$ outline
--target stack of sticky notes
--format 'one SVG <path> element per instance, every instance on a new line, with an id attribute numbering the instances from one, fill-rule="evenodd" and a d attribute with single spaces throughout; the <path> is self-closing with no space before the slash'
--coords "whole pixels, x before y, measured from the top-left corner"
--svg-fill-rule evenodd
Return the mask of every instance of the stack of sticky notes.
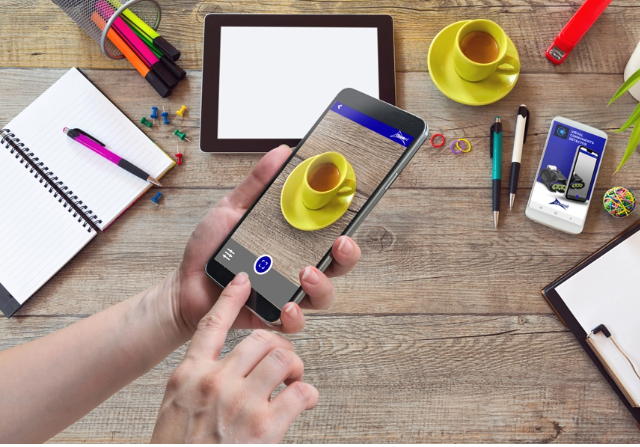
<path id="1" fill-rule="evenodd" d="M 115 18 L 107 33 L 107 37 L 123 54 L 158 93 L 162 97 L 168 97 L 171 93 L 173 88 L 186 76 L 186 72 L 175 63 L 180 57 L 180 52 L 129 9 L 125 9 L 119 17 Z M 91 19 L 99 29 L 103 30 L 107 22 L 121 5 L 118 0 L 98 0 L 95 4 L 95 9 L 91 15 Z"/>

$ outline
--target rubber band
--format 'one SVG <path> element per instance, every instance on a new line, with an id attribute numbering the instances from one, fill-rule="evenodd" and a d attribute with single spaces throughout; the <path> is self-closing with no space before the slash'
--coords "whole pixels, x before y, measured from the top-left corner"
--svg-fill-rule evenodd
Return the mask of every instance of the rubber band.
<path id="1" fill-rule="evenodd" d="M 454 145 L 458 145 L 456 144 L 461 140 L 456 140 L 451 143 L 450 148 L 451 152 L 457 155 L 462 153 L 462 150 L 455 151 L 457 150 L 454 149 Z"/>
<path id="2" fill-rule="evenodd" d="M 460 139 L 456 141 L 456 147 L 464 153 L 468 153 L 471 149 L 471 145 L 468 140 L 464 139 Z M 466 150 L 460 147 L 458 143 L 460 142 L 463 142 L 467 144 L 468 148 Z"/>
<path id="3" fill-rule="evenodd" d="M 431 138 L 431 145 L 435 148 L 437 148 L 443 146 L 445 143 L 445 136 L 439 133 L 435 133 Z M 434 144 L 434 139 L 437 137 L 441 137 L 442 140 L 440 144 Z"/>

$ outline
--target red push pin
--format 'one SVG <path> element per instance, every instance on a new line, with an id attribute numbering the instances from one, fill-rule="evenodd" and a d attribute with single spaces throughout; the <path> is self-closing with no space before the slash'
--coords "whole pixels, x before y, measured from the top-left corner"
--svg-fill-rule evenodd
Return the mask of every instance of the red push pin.
<path id="1" fill-rule="evenodd" d="M 177 159 L 177 164 L 180 165 L 182 164 L 182 158 L 183 154 L 181 153 L 176 153 L 175 155 Z"/>

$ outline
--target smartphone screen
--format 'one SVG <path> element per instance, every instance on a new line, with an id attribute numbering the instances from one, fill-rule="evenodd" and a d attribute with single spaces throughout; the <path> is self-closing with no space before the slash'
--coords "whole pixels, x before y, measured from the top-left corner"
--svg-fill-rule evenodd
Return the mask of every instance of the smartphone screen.
<path id="1" fill-rule="evenodd" d="M 573 169 L 567 183 L 567 187 L 566 198 L 572 200 L 581 202 L 585 202 L 590 189 L 592 180 L 595 173 L 596 165 L 599 157 L 597 153 L 581 145 L 577 152 Z"/>
<path id="2" fill-rule="evenodd" d="M 335 240 L 340 236 L 395 165 L 418 135 L 410 135 L 339 102 L 334 103 L 277 177 L 214 257 L 215 261 L 232 273 L 247 272 L 254 290 L 280 309 L 295 295 L 300 286 L 299 276 L 302 269 L 307 265 L 317 266 L 330 250 Z M 305 169 L 311 158 L 327 152 L 337 152 L 348 160 L 350 176 L 355 176 L 356 189 L 351 199 L 341 205 L 342 199 L 314 212 L 305 211 L 299 190 L 305 177 Z M 299 226 L 325 226 L 314 230 L 301 230 Z M 336 221 L 327 225 L 332 219 Z"/>
<path id="3" fill-rule="evenodd" d="M 600 162 L 606 143 L 606 139 L 582 129 L 557 120 L 553 120 L 543 157 L 531 195 L 529 207 L 580 226 L 584 224 Z"/>

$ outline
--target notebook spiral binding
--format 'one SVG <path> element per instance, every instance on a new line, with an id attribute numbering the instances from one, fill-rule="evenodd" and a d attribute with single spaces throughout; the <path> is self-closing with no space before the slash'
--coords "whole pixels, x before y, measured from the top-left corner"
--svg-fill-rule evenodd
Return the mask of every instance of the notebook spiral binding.
<path id="1" fill-rule="evenodd" d="M 19 160 L 20 164 L 24 164 L 25 169 L 30 169 L 30 171 L 43 187 L 48 189 L 51 194 L 58 200 L 69 213 L 73 212 L 73 217 L 77 219 L 89 233 L 93 228 L 96 232 L 99 230 L 98 225 L 103 221 L 78 198 L 51 170 L 40 161 L 30 149 L 26 148 L 22 142 L 8 129 L 2 129 L 0 132 L 0 146 L 4 145 L 7 150 Z"/>

